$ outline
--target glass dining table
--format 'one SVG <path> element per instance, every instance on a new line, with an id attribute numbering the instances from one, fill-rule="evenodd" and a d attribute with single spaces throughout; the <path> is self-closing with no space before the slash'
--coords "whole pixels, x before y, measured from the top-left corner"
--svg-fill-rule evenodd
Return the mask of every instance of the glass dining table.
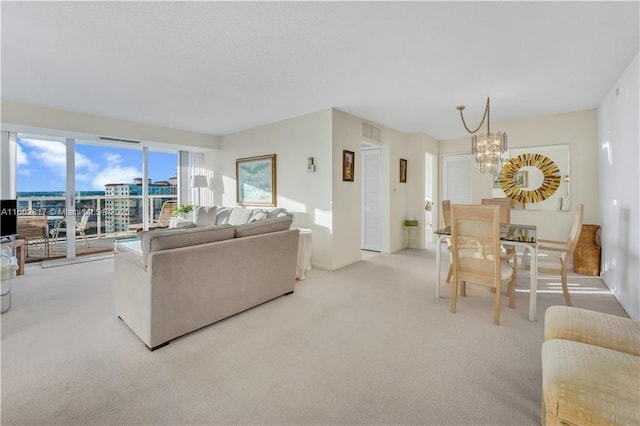
<path id="1" fill-rule="evenodd" d="M 536 321 L 537 281 L 537 259 L 538 255 L 537 244 L 537 230 L 536 226 L 529 225 L 507 224 L 501 224 L 500 231 L 500 239 L 507 245 L 522 247 L 529 250 L 531 254 L 530 269 L 530 286 L 529 309 L 529 321 Z M 445 239 L 450 238 L 450 227 L 444 227 L 433 232 L 439 237 L 436 252 L 436 274 L 435 297 L 440 299 L 441 265 L 441 244 Z"/>

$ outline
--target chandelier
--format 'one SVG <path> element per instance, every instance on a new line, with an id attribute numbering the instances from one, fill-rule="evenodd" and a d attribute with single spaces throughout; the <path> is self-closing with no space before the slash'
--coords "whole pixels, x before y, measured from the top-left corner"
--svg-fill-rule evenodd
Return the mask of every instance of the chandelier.
<path id="1" fill-rule="evenodd" d="M 467 131 L 472 134 L 472 152 L 478 165 L 480 173 L 495 173 L 501 170 L 503 161 L 507 160 L 506 156 L 507 146 L 507 134 L 503 132 L 490 133 L 490 98 L 487 98 L 487 102 L 482 120 L 476 129 L 470 130 L 466 123 L 463 115 L 464 105 L 457 106 L 464 126 Z M 483 124 L 486 118 L 487 125 L 486 134 L 475 135 Z"/>

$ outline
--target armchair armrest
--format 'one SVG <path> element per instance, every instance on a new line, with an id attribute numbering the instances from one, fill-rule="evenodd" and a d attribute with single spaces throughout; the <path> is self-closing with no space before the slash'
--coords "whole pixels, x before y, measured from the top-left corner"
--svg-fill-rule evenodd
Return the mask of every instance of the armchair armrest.
<path id="1" fill-rule="evenodd" d="M 536 241 L 550 244 L 564 245 L 567 243 L 563 241 L 551 240 L 541 239 L 539 239 Z"/>
<path id="2" fill-rule="evenodd" d="M 538 249 L 541 250 L 561 252 L 567 252 L 568 250 L 567 243 L 558 241 L 548 240 L 538 240 Z"/>

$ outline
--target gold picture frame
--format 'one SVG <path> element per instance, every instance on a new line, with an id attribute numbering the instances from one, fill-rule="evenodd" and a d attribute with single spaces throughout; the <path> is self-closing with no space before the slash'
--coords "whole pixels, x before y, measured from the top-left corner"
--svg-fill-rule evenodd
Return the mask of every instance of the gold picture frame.
<path id="1" fill-rule="evenodd" d="M 236 159 L 236 203 L 239 205 L 271 206 L 272 207 L 277 205 L 276 175 L 276 154 L 265 155 Z"/>
<path id="2" fill-rule="evenodd" d="M 400 159 L 399 162 L 399 182 L 402 183 L 406 183 L 407 181 L 407 160 L 405 159 Z"/>

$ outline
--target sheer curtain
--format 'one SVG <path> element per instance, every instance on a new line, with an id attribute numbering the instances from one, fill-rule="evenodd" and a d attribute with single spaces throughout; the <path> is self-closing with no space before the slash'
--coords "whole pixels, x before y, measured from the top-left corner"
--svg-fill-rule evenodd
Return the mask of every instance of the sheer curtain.
<path id="1" fill-rule="evenodd" d="M 213 172 L 204 168 L 204 154 L 199 152 L 179 151 L 179 172 L 178 199 L 180 204 L 196 204 L 199 198 L 199 205 L 208 206 L 214 205 L 213 194 L 209 187 L 203 188 L 190 188 L 191 177 L 201 175 L 206 176 L 208 183 L 213 176 Z"/>

